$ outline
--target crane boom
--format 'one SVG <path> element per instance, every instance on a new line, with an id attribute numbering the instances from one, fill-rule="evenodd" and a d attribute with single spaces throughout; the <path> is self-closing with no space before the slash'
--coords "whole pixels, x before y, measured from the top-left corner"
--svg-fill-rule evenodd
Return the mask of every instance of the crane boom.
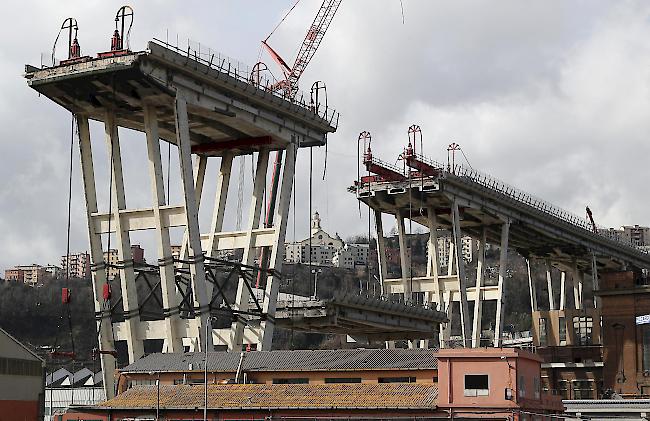
<path id="1" fill-rule="evenodd" d="M 262 43 L 273 59 L 282 69 L 285 79 L 276 83 L 272 89 L 284 90 L 287 95 L 294 97 L 298 91 L 298 82 L 300 78 L 315 54 L 321 43 L 342 1 L 343 0 L 324 0 L 317 14 L 309 28 L 301 46 L 293 66 L 289 67 L 285 60 L 267 44 L 268 37 Z"/>
<path id="2" fill-rule="evenodd" d="M 299 79 L 310 62 L 321 43 L 323 38 L 337 11 L 342 1 L 343 0 L 324 0 L 305 37 L 288 78 L 289 83 L 292 87 L 296 87 Z"/>

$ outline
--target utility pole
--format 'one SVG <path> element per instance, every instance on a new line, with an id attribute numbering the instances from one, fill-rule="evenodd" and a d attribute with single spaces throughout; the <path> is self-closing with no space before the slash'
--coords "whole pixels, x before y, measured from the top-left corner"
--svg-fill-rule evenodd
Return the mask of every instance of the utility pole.
<path id="1" fill-rule="evenodd" d="M 210 316 L 207 318 L 206 325 L 205 339 L 204 350 L 205 350 L 204 355 L 204 405 L 203 420 L 207 421 L 208 395 L 208 371 L 207 367 L 208 355 L 208 335 L 212 333 L 211 322 L 216 317 Z"/>

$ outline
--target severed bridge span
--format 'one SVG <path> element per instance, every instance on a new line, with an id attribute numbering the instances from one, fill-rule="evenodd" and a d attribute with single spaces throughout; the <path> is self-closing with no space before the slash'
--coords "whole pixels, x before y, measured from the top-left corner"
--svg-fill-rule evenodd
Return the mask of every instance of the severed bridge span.
<path id="1" fill-rule="evenodd" d="M 283 252 L 298 148 L 327 145 L 327 135 L 337 130 L 338 112 L 319 102 L 318 93 L 323 86 L 315 83 L 309 95 L 278 90 L 258 72 L 207 49 L 181 48 L 155 39 L 137 53 L 119 45 L 95 56 L 82 56 L 70 19 L 69 59 L 45 67 L 26 66 L 25 77 L 30 87 L 71 113 L 78 137 L 90 249 L 100 358 L 107 398 L 113 395 L 118 342 L 125 344 L 128 363 L 144 356 L 146 342 L 160 343 L 162 352 L 210 350 L 217 344 L 236 351 L 251 345 L 263 351 L 271 348 L 275 325 L 317 332 L 341 333 L 372 340 L 409 340 L 411 346 L 429 346 L 414 341 L 436 338 L 443 347 L 450 338 L 453 303 L 458 301 L 464 346 L 479 346 L 483 300 L 497 300 L 495 347 L 500 345 L 504 311 L 502 301 L 508 249 L 516 250 L 527 258 L 546 260 L 549 286 L 551 265 L 571 273 L 576 309 L 582 308 L 583 274 L 590 273 L 596 283 L 598 271 L 650 267 L 650 255 L 595 233 L 587 222 L 480 173 L 457 165 L 447 168 L 416 153 L 412 144 L 400 156 L 405 168 L 397 169 L 372 156 L 369 133 L 363 133 L 365 176 L 359 174 L 349 191 L 375 211 L 380 279 L 385 296 L 403 296 L 397 303 L 383 297 L 337 296 L 329 301 L 280 294 Z M 132 129 L 146 145 L 147 157 L 141 164 L 149 173 L 151 202 L 147 208 L 128 207 L 121 156 L 130 153 L 130 145 L 120 140 L 120 128 Z M 243 228 L 232 232 L 224 228 L 234 160 L 249 155 L 254 156 L 255 170 Z M 430 229 L 427 276 L 415 278 L 410 274 L 405 226 L 407 218 Z M 401 277 L 388 279 L 382 214 L 395 215 L 400 243 Z M 138 231 L 154 232 L 159 259 L 154 266 L 135 266 L 131 254 L 131 233 Z M 166 190 L 160 144 L 173 145 L 179 164 L 180 203 L 171 203 Z M 467 287 L 461 247 L 461 235 L 475 236 L 480 244 L 476 287 Z M 487 242 L 501 246 L 498 286 L 484 286 L 484 255 Z M 201 233 L 198 216 L 206 185 L 213 182 L 216 192 L 209 230 Z M 437 236 L 438 229 L 449 229 L 453 235 L 447 274 L 440 273 Z M 110 190 L 108 203 L 99 203 L 95 167 L 109 164 Z M 91 139 L 90 120 L 101 123 L 108 162 L 103 162 L 92 152 L 98 141 Z M 119 261 L 105 262 L 104 246 L 108 237 L 113 238 Z M 179 253 L 173 251 L 169 231 L 179 227 L 184 233 Z M 242 257 L 236 261 L 219 259 L 219 251 L 239 249 Z M 216 180 L 205 178 L 209 161 L 219 164 Z M 469 313 L 468 301 L 475 301 L 473 318 Z M 119 272 L 113 280 L 108 275 L 109 268 Z M 409 134 L 422 136 L 419 128 Z M 414 294 L 425 297 L 414 301 Z"/>
<path id="2" fill-rule="evenodd" d="M 296 306 L 296 297 L 278 304 L 284 244 L 298 148 L 326 145 L 328 133 L 335 132 L 339 113 L 318 101 L 319 84 L 309 96 L 291 91 L 291 96 L 274 88 L 272 82 L 237 62 L 206 49 L 182 49 L 156 39 L 148 44 L 146 50 L 135 52 L 117 47 L 93 57 L 81 55 L 75 34 L 68 59 L 45 67 L 25 66 L 29 86 L 72 113 L 78 136 L 92 266 L 92 277 L 103 380 L 108 399 L 113 395 L 118 342 L 125 345 L 128 363 L 144 356 L 146 344 L 160 344 L 163 352 L 201 351 L 221 345 L 235 351 L 252 346 L 264 351 L 271 348 L 275 324 L 305 330 L 370 336 L 376 339 L 419 339 L 434 336 L 439 324 L 448 321 L 444 312 L 372 297 L 343 297 Z M 122 170 L 122 158 L 132 147 L 120 139 L 120 127 L 134 130 L 146 144 L 147 158 L 140 164 L 149 171 L 151 206 L 143 208 L 129 208 L 124 186 L 130 182 Z M 234 160 L 247 155 L 254 156 L 255 170 L 243 229 L 235 231 L 223 229 Z M 90 120 L 102 123 L 110 173 L 109 203 L 99 203 L 95 168 L 106 164 L 92 151 L 97 142 L 91 139 Z M 131 233 L 138 231 L 154 232 L 159 259 L 154 266 L 136 267 L 131 256 Z M 178 155 L 181 203 L 170 203 L 163 174 L 161 144 L 171 144 Z M 201 233 L 198 216 L 206 184 L 214 182 L 216 193 L 209 231 Z M 185 230 L 180 252 L 175 254 L 170 241 L 170 229 Z M 109 236 L 114 239 L 118 262 L 105 262 L 104 247 Z M 235 262 L 218 259 L 220 250 L 241 250 L 241 258 Z M 219 168 L 216 179 L 206 179 L 207 163 L 216 161 Z M 111 280 L 108 269 L 117 270 L 118 275 Z"/>
<path id="3" fill-rule="evenodd" d="M 582 288 L 585 274 L 591 274 L 596 291 L 599 271 L 614 271 L 650 268 L 650 254 L 636 247 L 602 235 L 593 222 L 574 215 L 492 177 L 461 165 L 443 165 L 417 153 L 415 146 L 422 136 L 420 128 L 414 125 L 409 130 L 409 144 L 399 156 L 404 168 L 391 165 L 372 155 L 370 134 L 362 131 L 359 140 L 364 152 L 360 163 L 364 168 L 364 176 L 360 171 L 349 191 L 374 211 L 378 240 L 381 279 L 385 293 L 402 295 L 414 301 L 416 293 L 424 296 L 420 301 L 436 303 L 446 310 L 451 321 L 452 302 L 459 302 L 462 337 L 465 346 L 479 346 L 481 341 L 482 304 L 486 300 L 496 301 L 496 320 L 494 346 L 500 346 L 503 328 L 503 299 L 508 250 L 515 250 L 527 259 L 539 259 L 545 262 L 550 308 L 554 308 L 552 291 L 551 266 L 561 270 L 561 310 L 566 306 L 566 273 L 570 274 L 574 298 L 573 309 L 584 309 Z M 409 219 L 429 229 L 427 275 L 422 277 L 412 277 L 410 269 L 405 223 Z M 401 267 L 401 278 L 388 279 L 382 215 L 389 214 L 395 216 L 399 240 Z M 464 263 L 461 238 L 464 234 L 473 237 L 479 244 L 476 286 L 468 287 Z M 498 245 L 500 249 L 498 285 L 485 286 L 485 251 L 487 243 Z M 448 230 L 452 236 L 446 274 L 440 271 L 437 234 L 440 229 Z M 536 292 L 528 263 L 531 304 L 536 311 Z M 440 331 L 440 346 L 449 342 L 450 329 L 449 324 Z M 473 316 L 469 314 L 469 301 L 474 302 Z"/>

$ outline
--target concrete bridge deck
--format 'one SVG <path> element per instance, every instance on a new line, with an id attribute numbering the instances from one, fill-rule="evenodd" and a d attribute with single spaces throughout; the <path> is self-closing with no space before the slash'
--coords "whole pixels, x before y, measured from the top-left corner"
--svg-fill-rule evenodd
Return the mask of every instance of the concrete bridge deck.
<path id="1" fill-rule="evenodd" d="M 404 340 L 413 340 L 433 338 L 437 334 L 440 324 L 448 322 L 446 313 L 429 308 L 402 302 L 393 302 L 377 297 L 370 297 L 358 295 L 347 295 L 323 300 L 318 299 L 303 301 L 278 301 L 275 317 L 276 325 L 287 328 L 320 333 L 343 334 L 371 341 Z"/>
<path id="2" fill-rule="evenodd" d="M 525 257 L 548 259 L 555 265 L 570 267 L 575 263 L 581 271 L 589 274 L 592 270 L 592 256 L 595 255 L 598 268 L 616 270 L 629 266 L 640 268 L 650 268 L 650 254 L 629 244 L 623 243 L 594 232 L 589 222 L 491 177 L 461 166 L 456 166 L 455 172 L 445 171 L 440 164 L 440 173 L 436 176 L 413 177 L 404 181 L 384 181 L 362 182 L 349 189 L 361 200 L 375 210 L 408 218 L 424 226 L 428 226 L 428 208 L 435 211 L 439 228 L 452 229 L 452 206 L 456 201 L 460 212 L 460 226 L 463 233 L 480 239 L 485 227 L 487 241 L 496 244 L 500 244 L 501 226 L 506 218 L 510 221 L 509 245 Z"/>

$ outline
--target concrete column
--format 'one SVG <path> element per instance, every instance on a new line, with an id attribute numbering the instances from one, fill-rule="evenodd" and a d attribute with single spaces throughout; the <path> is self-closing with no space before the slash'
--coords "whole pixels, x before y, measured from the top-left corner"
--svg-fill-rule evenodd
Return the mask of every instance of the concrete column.
<path id="1" fill-rule="evenodd" d="M 295 172 L 295 163 L 297 152 L 297 146 L 294 144 L 290 144 L 286 151 L 282 173 L 282 182 L 279 193 L 279 203 L 275 210 L 276 213 L 274 218 L 275 236 L 274 244 L 272 248 L 269 268 L 274 269 L 282 266 L 283 252 L 283 246 L 285 241 L 288 217 L 291 200 L 293 184 L 293 179 Z M 272 346 L 272 341 L 274 329 L 274 325 L 272 321 L 275 315 L 280 280 L 269 275 L 265 288 L 265 293 L 263 307 L 263 312 L 269 316 L 267 320 L 262 321 L 260 325 L 261 346 L 261 350 L 266 351 L 270 351 Z"/>
<path id="2" fill-rule="evenodd" d="M 161 159 L 158 125 L 155 107 L 144 104 L 144 117 L 149 167 L 157 241 L 157 249 L 160 260 L 159 268 L 162 302 L 165 311 L 178 307 L 178 302 L 175 285 L 175 273 L 170 240 L 169 228 L 165 226 L 164 219 L 161 213 L 161 207 L 166 205 L 165 190 Z M 164 318 L 165 328 L 166 352 L 183 352 L 182 336 L 177 333 L 179 318 L 178 314 L 172 314 Z"/>
<path id="3" fill-rule="evenodd" d="M 381 293 L 383 295 L 385 290 L 384 283 L 387 278 L 387 273 L 386 250 L 384 233 L 383 229 L 382 212 L 374 210 L 376 230 L 377 240 L 377 253 L 379 269 L 379 273 Z"/>
<path id="4" fill-rule="evenodd" d="M 482 320 L 482 312 L 483 296 L 482 289 L 484 278 L 485 268 L 486 228 L 484 227 L 482 231 L 482 235 L 479 244 L 476 283 L 476 296 L 474 306 L 473 328 L 472 333 L 472 347 L 476 348 L 481 346 L 480 340 L 481 336 Z"/>
<path id="5" fill-rule="evenodd" d="M 565 310 L 566 306 L 566 273 L 565 271 L 561 271 L 560 290 L 560 299 L 559 310 Z"/>
<path id="6" fill-rule="evenodd" d="M 495 328 L 495 332 L 494 347 L 501 347 L 501 338 L 503 330 L 503 314 L 504 310 L 503 299 L 504 285 L 505 281 L 508 255 L 508 246 L 510 221 L 506 220 L 502 226 L 501 235 L 500 264 L 499 271 L 496 315 Z"/>
<path id="7" fill-rule="evenodd" d="M 252 231 L 259 228 L 261 216 L 261 211 L 264 199 L 264 193 L 269 157 L 269 149 L 263 148 L 258 154 L 253 190 L 250 204 L 248 225 L 246 237 L 246 245 L 243 250 L 242 264 L 252 265 L 255 257 Z M 231 334 L 231 342 L 229 346 L 229 350 L 240 351 L 243 344 L 245 324 L 241 321 L 233 323 Z M 234 308 L 238 310 L 247 310 L 249 307 L 250 294 L 245 284 L 245 280 L 240 278 L 237 291 Z"/>
<path id="8" fill-rule="evenodd" d="M 556 310 L 554 299 L 552 283 L 551 265 L 549 260 L 547 258 L 545 262 L 546 268 L 546 275 L 548 294 L 549 310 Z"/>
<path id="9" fill-rule="evenodd" d="M 197 156 L 193 164 L 193 170 L 192 170 L 194 181 L 195 200 L 197 211 L 197 213 L 200 206 L 205 175 L 207 164 L 207 156 Z M 181 250 L 180 255 L 181 259 L 187 260 L 189 255 L 188 251 L 189 247 L 189 232 L 186 226 L 181 245 Z"/>
<path id="10" fill-rule="evenodd" d="M 204 256 L 201 245 L 198 216 L 200 193 L 196 194 L 202 189 L 203 181 L 202 176 L 197 178 L 197 182 L 195 187 L 195 179 L 192 169 L 192 159 L 188 117 L 186 100 L 178 92 L 175 101 L 175 115 L 176 137 L 178 149 L 185 209 L 188 252 L 188 259 L 193 262 L 189 266 L 191 275 L 194 306 L 199 308 L 200 323 L 197 327 L 198 331 L 191 335 L 200 339 L 200 348 L 203 352 L 206 342 L 208 350 L 213 350 L 211 333 L 206 336 L 206 326 L 209 322 L 209 302 L 205 279 Z M 199 163 L 203 160 L 199 159 Z"/>
<path id="11" fill-rule="evenodd" d="M 440 348 L 444 348 L 448 347 L 449 342 L 451 333 L 451 321 L 453 313 L 451 291 L 445 291 L 442 295 L 442 301 L 441 310 L 444 310 L 446 313 L 449 321 L 444 328 L 441 324 L 440 328 L 439 335 Z"/>
<path id="12" fill-rule="evenodd" d="M 98 342 L 100 350 L 115 350 L 113 338 L 113 329 L 110 316 L 110 302 L 105 302 L 103 298 L 103 287 L 107 283 L 106 270 L 104 264 L 101 234 L 97 232 L 93 217 L 98 211 L 94 170 L 89 128 L 87 116 L 77 115 L 76 117 L 79 136 L 81 171 L 83 180 L 90 248 L 90 253 L 94 269 L 92 273 L 92 280 L 95 308 L 95 312 L 101 312 L 101 319 L 96 323 L 99 334 Z M 116 369 L 116 360 L 112 355 L 102 354 L 100 358 L 103 383 L 107 399 L 114 397 L 114 373 Z"/>
<path id="13" fill-rule="evenodd" d="M 439 307 L 441 310 L 443 306 L 442 293 L 442 286 L 440 280 L 438 255 L 439 257 L 437 230 L 438 226 L 437 217 L 435 213 L 435 209 L 432 207 L 428 207 L 427 210 L 428 223 L 430 232 L 428 243 L 427 268 L 427 277 L 433 277 L 434 291 L 434 295 L 435 301 Z M 430 303 L 432 298 L 431 296 L 428 299 Z"/>
<path id="14" fill-rule="evenodd" d="M 137 310 L 139 306 L 136 287 L 129 231 L 127 226 L 121 221 L 120 211 L 126 209 L 126 204 L 118 128 L 114 114 L 110 111 L 105 114 L 105 133 L 112 175 L 112 207 L 110 211 L 116 238 L 116 245 L 119 261 L 124 262 L 124 266 L 119 269 L 123 309 L 126 314 L 132 314 L 125 321 L 125 331 L 127 338 L 129 362 L 133 362 L 141 357 L 144 353 L 142 340 L 139 338 L 138 329 L 140 318 Z"/>
<path id="15" fill-rule="evenodd" d="M 595 293 L 599 289 L 598 266 L 597 268 L 596 258 L 595 254 L 592 254 L 592 288 Z M 599 308 L 601 304 L 600 299 L 594 292 L 593 297 L 593 302 L 594 308 Z"/>
<path id="16" fill-rule="evenodd" d="M 528 278 L 530 298 L 531 308 L 532 312 L 538 311 L 537 298 L 536 289 L 536 285 L 532 278 L 529 259 L 526 259 L 527 272 Z"/>
<path id="17" fill-rule="evenodd" d="M 582 291 L 583 275 L 581 271 L 579 271 L 576 260 L 574 258 L 572 266 L 572 278 L 571 276 L 572 281 L 574 301 L 574 309 L 582 309 Z"/>
<path id="18" fill-rule="evenodd" d="M 396 215 L 396 219 L 398 231 L 398 235 L 400 251 L 401 276 L 404 292 L 404 296 L 406 301 L 412 300 L 412 294 L 410 278 L 410 263 L 408 250 L 405 229 L 404 218 L 398 211 Z"/>
<path id="19" fill-rule="evenodd" d="M 463 260 L 459 210 L 457 202 L 454 200 L 452 208 L 452 232 L 455 249 L 455 253 L 457 266 L 457 270 L 459 282 L 460 302 L 461 329 L 464 346 L 469 348 L 471 345 L 471 340 L 470 319 L 468 305 L 464 258 Z"/>
<path id="20" fill-rule="evenodd" d="M 216 253 L 216 235 L 222 231 L 224 219 L 232 169 L 232 165 L 234 157 L 232 153 L 226 153 L 221 159 L 220 168 L 217 183 L 215 198 L 214 208 L 209 236 L 208 245 L 206 251 L 208 256 L 213 257 Z"/>

